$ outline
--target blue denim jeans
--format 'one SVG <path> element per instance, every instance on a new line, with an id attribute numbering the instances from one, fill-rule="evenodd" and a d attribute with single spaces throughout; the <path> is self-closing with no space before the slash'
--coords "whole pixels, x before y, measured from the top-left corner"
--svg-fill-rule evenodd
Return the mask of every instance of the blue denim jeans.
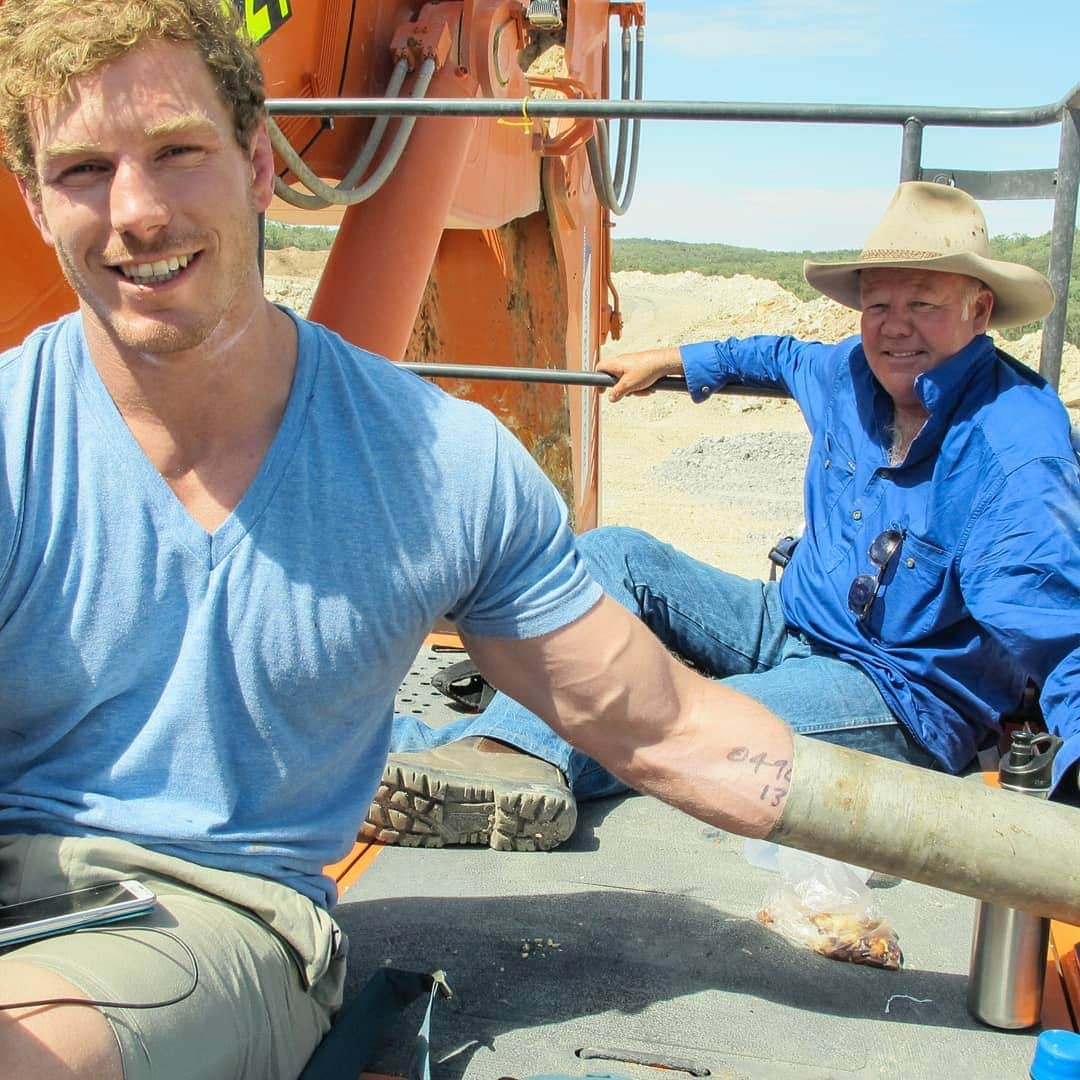
<path id="1" fill-rule="evenodd" d="M 781 606 L 778 583 L 744 579 L 697 561 L 639 530 L 606 526 L 581 535 L 578 544 L 585 563 L 607 593 L 644 621 L 668 648 L 706 674 L 760 702 L 790 725 L 794 731 L 866 752 L 932 768 L 934 760 L 892 715 L 872 680 L 855 665 L 837 658 L 829 649 L 787 626 Z M 498 693 L 487 710 L 434 730 L 410 715 L 395 717 L 391 752 L 416 752 L 469 736 L 489 736 L 510 744 L 560 767 L 577 798 L 586 799 L 625 792 L 627 787 L 596 762 L 571 746 L 543 721 L 507 696 Z"/>

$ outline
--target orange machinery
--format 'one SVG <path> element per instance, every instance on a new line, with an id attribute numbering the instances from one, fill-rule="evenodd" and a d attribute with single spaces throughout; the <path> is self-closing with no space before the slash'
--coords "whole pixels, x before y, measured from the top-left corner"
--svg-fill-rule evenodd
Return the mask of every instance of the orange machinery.
<path id="1" fill-rule="evenodd" d="M 416 120 L 399 159 L 373 196 L 346 209 L 310 314 L 355 343 L 394 359 L 590 371 L 606 335 L 618 336 L 617 299 L 610 282 L 610 217 L 595 193 L 584 144 L 595 134 L 594 120 L 538 121 L 430 116 Z M 617 18 L 626 30 L 643 22 L 643 5 L 591 0 L 449 0 L 417 6 L 398 0 L 234 0 L 242 9 L 264 64 L 269 99 L 409 97 L 525 100 L 532 96 L 607 97 L 611 21 Z M 458 380 L 441 383 L 450 392 L 478 400 L 495 412 L 528 447 L 567 500 L 579 530 L 598 523 L 597 395 L 587 389 L 521 382 Z M 0 226 L 9 240 L 6 285 L 0 292 L 0 348 L 17 343 L 29 330 L 74 307 L 74 298 L 59 274 L 54 255 L 40 243 L 9 175 L 0 178 Z M 280 134 L 319 179 L 339 181 L 347 175 L 376 120 L 295 115 L 279 118 Z M 396 133 L 406 121 L 393 119 L 366 173 L 378 171 L 394 151 Z M 282 184 L 297 179 L 279 154 Z"/>

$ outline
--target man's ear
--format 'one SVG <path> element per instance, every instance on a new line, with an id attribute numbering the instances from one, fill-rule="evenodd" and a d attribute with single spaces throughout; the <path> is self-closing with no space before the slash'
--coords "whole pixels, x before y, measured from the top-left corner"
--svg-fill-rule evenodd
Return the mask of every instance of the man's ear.
<path id="1" fill-rule="evenodd" d="M 974 324 L 973 328 L 976 334 L 981 334 L 985 332 L 994 306 L 994 294 L 990 289 L 983 287 L 976 295 L 974 301 Z"/>
<path id="2" fill-rule="evenodd" d="M 253 199 L 258 212 L 265 212 L 273 200 L 275 174 L 273 150 L 270 141 L 267 125 L 264 119 L 258 126 L 252 135 L 249 153 L 252 169 Z"/>
<path id="3" fill-rule="evenodd" d="M 28 184 L 23 178 L 16 176 L 15 180 L 21 195 L 30 215 L 44 242 L 50 247 L 54 247 L 53 238 L 42 208 L 40 194 L 32 190 Z"/>

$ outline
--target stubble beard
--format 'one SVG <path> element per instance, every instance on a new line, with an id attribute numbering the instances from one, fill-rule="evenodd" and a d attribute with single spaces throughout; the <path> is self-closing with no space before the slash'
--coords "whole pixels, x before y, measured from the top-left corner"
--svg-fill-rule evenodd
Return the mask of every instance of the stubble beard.
<path id="1" fill-rule="evenodd" d="M 122 350 L 136 352 L 145 356 L 167 356 L 197 348 L 206 342 L 235 308 L 244 289 L 252 288 L 252 275 L 257 276 L 258 231 L 254 222 L 241 251 L 230 265 L 222 266 L 212 286 L 213 292 L 212 302 L 192 313 L 180 325 L 155 318 L 153 314 L 139 315 L 108 304 L 94 289 L 72 256 L 57 239 L 55 249 L 62 272 L 79 299 L 84 311 L 88 310 L 102 331 Z M 170 237 L 167 243 L 156 246 L 164 251 L 168 244 L 183 247 L 188 245 Z M 151 259 L 155 252 L 144 250 L 127 253 Z M 252 200 L 248 205 L 253 213 L 255 208 Z M 257 285 L 261 295 L 261 279 Z"/>

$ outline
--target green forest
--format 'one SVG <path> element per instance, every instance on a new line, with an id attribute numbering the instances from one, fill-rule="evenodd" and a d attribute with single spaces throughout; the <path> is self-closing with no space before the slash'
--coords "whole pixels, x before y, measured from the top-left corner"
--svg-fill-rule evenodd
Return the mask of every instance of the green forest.
<path id="1" fill-rule="evenodd" d="M 613 266 L 616 271 L 636 270 L 659 274 L 686 271 L 729 277 L 738 274 L 773 280 L 802 299 L 810 299 L 817 295 L 802 276 L 803 260 L 836 261 L 858 257 L 857 250 L 778 252 L 716 244 L 699 244 L 647 239 L 616 239 L 613 243 Z M 1049 265 L 1050 233 L 1037 237 L 1015 235 L 993 238 L 990 245 L 993 258 L 1023 263 L 1046 274 Z M 1074 245 L 1065 338 L 1080 347 L 1080 242 Z M 1032 324 L 1000 331 L 1002 337 L 1013 340 L 1037 328 L 1039 324 Z"/>
<path id="2" fill-rule="evenodd" d="M 826 261 L 855 258 L 856 250 L 779 252 L 717 244 L 700 244 L 648 239 L 619 238 L 613 241 L 613 266 L 616 271 L 636 270 L 659 274 L 693 271 L 706 275 L 732 276 L 742 274 L 773 280 L 802 299 L 809 299 L 817 295 L 806 283 L 802 275 L 802 262 L 809 258 Z M 1037 237 L 1013 235 L 991 239 L 991 253 L 996 258 L 1023 263 L 1046 274 L 1049 265 L 1050 233 Z M 268 220 L 266 226 L 265 247 L 272 249 L 290 246 L 308 250 L 324 250 L 332 244 L 335 229 L 319 226 L 288 225 Z M 1068 312 L 1065 334 L 1066 340 L 1080 347 L 1080 242 L 1074 245 Z M 1038 327 L 1035 323 L 1002 331 L 1002 337 L 1013 340 Z"/>

